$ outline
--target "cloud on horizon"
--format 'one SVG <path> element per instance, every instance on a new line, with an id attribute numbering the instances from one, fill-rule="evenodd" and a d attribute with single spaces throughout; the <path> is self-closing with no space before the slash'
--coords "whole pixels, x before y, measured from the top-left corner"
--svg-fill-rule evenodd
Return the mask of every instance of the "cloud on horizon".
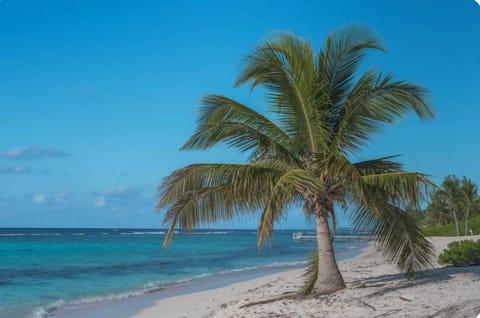
<path id="1" fill-rule="evenodd" d="M 106 205 L 107 204 L 104 196 L 101 196 L 97 198 L 94 202 L 94 207 L 97 208 L 104 208 Z"/>
<path id="2" fill-rule="evenodd" d="M 46 202 L 46 199 L 44 194 L 34 194 L 32 197 L 32 203 L 37 204 L 42 204 Z"/>
<path id="3" fill-rule="evenodd" d="M 36 205 L 48 205 L 52 207 L 59 207 L 63 205 L 65 201 L 65 194 L 63 193 L 57 193 L 49 195 L 42 193 L 39 193 L 31 195 L 31 202 Z"/>
<path id="4" fill-rule="evenodd" d="M 25 166 L 21 166 L 21 165 L 19 166 L 13 166 L 15 167 L 7 166 L 0 166 L 0 174 L 27 174 L 31 172 L 30 168 Z"/>
<path id="5" fill-rule="evenodd" d="M 153 198 L 150 198 L 140 187 L 128 186 L 118 186 L 120 187 L 107 188 L 92 192 L 92 195 L 95 197 L 93 203 L 94 208 L 101 209 L 107 208 L 115 210 L 119 210 L 124 208 L 129 209 L 154 210 Z"/>
<path id="6" fill-rule="evenodd" d="M 0 152 L 0 158 L 7 159 L 40 159 L 58 157 L 62 157 L 69 156 L 69 154 L 65 152 L 52 148 L 44 148 L 36 146 L 31 146 L 27 147 L 18 147 L 14 148 L 4 151 Z"/>

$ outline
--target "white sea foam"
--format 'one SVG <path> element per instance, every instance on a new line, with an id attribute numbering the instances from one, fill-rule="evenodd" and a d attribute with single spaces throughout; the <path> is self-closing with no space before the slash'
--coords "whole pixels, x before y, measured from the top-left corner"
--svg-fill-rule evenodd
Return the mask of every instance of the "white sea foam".
<path id="1" fill-rule="evenodd" d="M 68 309 L 72 309 L 81 308 L 86 305 L 98 303 L 115 300 L 120 300 L 143 295 L 165 288 L 165 287 L 169 285 L 164 282 L 157 283 L 151 283 L 147 284 L 141 289 L 127 292 L 112 294 L 101 296 L 96 296 L 83 298 L 67 302 L 63 300 L 56 301 L 54 302 L 36 309 L 33 314 L 33 318 L 44 318 L 49 316 L 52 312 L 62 308 Z M 180 283 L 171 281 L 170 285 L 176 285 Z"/>
<path id="2" fill-rule="evenodd" d="M 102 296 L 89 297 L 67 302 L 63 300 L 60 300 L 39 308 L 33 313 L 33 318 L 44 318 L 50 315 L 52 312 L 61 308 L 66 308 L 73 309 L 85 306 L 85 305 L 99 303 L 107 301 L 118 300 L 144 295 L 171 287 L 184 285 L 196 280 L 209 277 L 216 275 L 226 275 L 241 272 L 255 270 L 263 268 L 271 268 L 301 265 L 306 264 L 308 261 L 301 261 L 297 262 L 279 262 L 256 266 L 250 266 L 217 272 L 202 273 L 191 277 L 177 280 L 169 280 L 155 281 L 144 284 L 141 289 L 137 290 L 114 294 L 110 294 Z"/>
<path id="3" fill-rule="evenodd" d="M 162 290 L 166 288 L 176 286 L 183 285 L 195 280 L 212 276 L 219 273 L 203 273 L 191 277 L 177 280 L 169 280 L 155 281 L 147 283 L 143 286 L 143 292 L 146 293 L 150 293 L 155 291 Z"/>
<path id="4" fill-rule="evenodd" d="M 136 231 L 134 232 L 122 232 L 119 234 L 124 235 L 163 235 L 166 233 L 163 231 L 152 231 L 140 232 Z"/>
<path id="5" fill-rule="evenodd" d="M 2 233 L 0 236 L 6 236 L 4 237 L 13 236 L 43 236 L 61 236 L 64 234 L 60 233 Z"/>
<path id="6" fill-rule="evenodd" d="M 0 236 L 6 236 L 4 237 L 11 236 L 43 236 L 61 236 L 64 234 L 60 233 L 2 233 Z"/>
<path id="7" fill-rule="evenodd" d="M 134 232 L 131 234 L 140 235 L 161 235 L 166 233 L 163 231 L 148 231 L 146 232 Z"/>
<path id="8" fill-rule="evenodd" d="M 185 232 L 180 234 L 191 235 L 225 235 L 230 233 L 227 231 L 209 231 L 207 232 Z"/>
<path id="9" fill-rule="evenodd" d="M 64 305 L 65 305 L 65 301 L 63 300 L 59 300 L 54 302 L 47 305 L 41 307 L 35 310 L 32 316 L 34 318 L 42 318 L 46 317 L 52 312 L 60 308 Z"/>
<path id="10" fill-rule="evenodd" d="M 70 235 L 75 236 L 82 236 L 86 234 L 84 233 L 73 233 Z"/>
<path id="11" fill-rule="evenodd" d="M 63 300 L 60 300 L 41 307 L 35 310 L 33 314 L 33 318 L 44 318 L 49 316 L 52 312 L 62 308 L 71 308 L 69 309 L 81 308 L 86 305 L 91 304 L 99 303 L 107 301 L 116 300 L 120 300 L 136 296 L 140 296 L 145 294 L 148 292 L 142 289 L 140 290 L 115 294 L 111 294 L 103 296 L 89 297 L 71 301 L 67 302 Z"/>
<path id="12" fill-rule="evenodd" d="M 268 264 L 261 265 L 255 266 L 250 266 L 233 269 L 222 271 L 218 273 L 222 274 L 226 274 L 239 272 L 246 271 L 255 270 L 265 268 L 276 268 L 291 267 L 295 266 L 304 265 L 308 263 L 308 261 L 296 261 L 294 262 L 276 262 Z"/>

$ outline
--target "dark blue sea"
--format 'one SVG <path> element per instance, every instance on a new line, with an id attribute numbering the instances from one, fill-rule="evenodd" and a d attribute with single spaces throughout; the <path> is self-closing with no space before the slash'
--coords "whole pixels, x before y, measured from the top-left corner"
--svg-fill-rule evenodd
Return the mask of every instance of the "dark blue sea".
<path id="1" fill-rule="evenodd" d="M 161 248 L 165 232 L 159 230 L 147 229 L 28 229 L 4 228 L 0 230 L 0 317 L 44 317 L 53 310 L 74 304 L 85 304 L 129 297 L 171 287 L 214 275 L 252 271 L 264 268 L 287 268 L 303 265 L 315 247 L 315 242 L 299 241 L 292 240 L 292 231 L 275 231 L 272 242 L 260 250 L 256 250 L 256 230 L 200 230 L 184 233 L 177 233 L 172 244 L 166 249 Z M 342 240 L 342 235 L 352 234 L 347 230 L 342 230 L 334 244 L 338 259 L 352 257 L 363 243 Z M 313 232 L 303 231 L 304 234 L 314 234 Z"/>

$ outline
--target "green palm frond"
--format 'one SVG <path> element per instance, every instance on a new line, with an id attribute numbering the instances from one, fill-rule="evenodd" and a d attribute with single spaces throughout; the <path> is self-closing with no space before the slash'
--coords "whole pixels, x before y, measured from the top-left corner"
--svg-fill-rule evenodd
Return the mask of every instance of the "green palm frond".
<path id="1" fill-rule="evenodd" d="M 398 171 L 400 172 L 395 172 L 379 174 L 374 174 L 363 176 L 363 181 L 368 185 L 380 189 L 388 194 L 388 202 L 400 207 L 419 207 L 420 203 L 425 201 L 432 192 L 435 186 L 428 178 L 427 176 L 416 172 L 410 172 Z"/>
<path id="2" fill-rule="evenodd" d="M 377 244 L 381 246 L 383 253 L 403 271 L 409 276 L 415 271 L 431 267 L 432 263 L 433 248 L 431 244 L 424 236 L 412 217 L 405 212 L 405 208 L 419 205 L 426 195 L 431 192 L 433 185 L 425 176 L 417 173 L 397 172 L 376 175 L 362 176 L 364 183 L 363 192 L 358 191 L 352 195 L 353 209 L 351 220 L 354 226 L 370 232 L 375 238 Z"/>
<path id="3" fill-rule="evenodd" d="M 353 225 L 359 229 L 367 231 L 373 235 L 387 257 L 398 265 L 401 270 L 408 274 L 412 273 L 417 270 L 431 266 L 431 257 L 433 253 L 432 245 L 423 235 L 413 219 L 403 211 L 401 207 L 417 206 L 431 190 L 433 185 L 426 176 L 417 173 L 397 172 L 362 176 L 359 170 L 344 157 L 336 156 L 336 166 L 331 163 L 330 169 L 334 169 L 336 175 L 342 175 L 344 180 L 349 184 L 348 194 L 350 205 L 349 214 Z"/>
<path id="4" fill-rule="evenodd" d="M 214 223 L 220 220 L 229 220 L 245 212 L 246 206 L 241 204 L 234 206 L 234 202 L 227 203 L 222 201 L 223 197 L 227 197 L 229 192 L 233 192 L 233 185 L 225 185 L 221 186 L 204 188 L 197 190 L 193 190 L 186 192 L 173 204 L 169 206 L 165 214 L 163 224 L 169 225 L 169 228 L 164 239 L 163 246 L 165 247 L 172 239 L 177 224 L 182 229 L 190 230 L 202 223 Z M 196 211 L 204 211 L 199 213 Z"/>
<path id="5" fill-rule="evenodd" d="M 305 170 L 299 169 L 291 170 L 280 177 L 270 193 L 269 197 L 262 214 L 259 225 L 258 233 L 257 246 L 260 247 L 267 241 L 271 239 L 271 235 L 273 230 L 273 225 L 275 221 L 279 220 L 286 211 L 286 208 L 296 202 L 297 197 L 296 194 L 304 192 L 307 190 L 314 192 L 322 191 L 322 185 L 318 183 L 316 179 L 312 178 Z"/>
<path id="6" fill-rule="evenodd" d="M 354 163 L 354 166 L 357 168 L 361 175 L 366 175 L 386 173 L 402 171 L 402 164 L 398 163 L 394 161 L 390 160 L 391 159 L 399 157 L 399 155 L 392 155 L 394 156 L 389 156 L 375 159 L 358 162 Z"/>
<path id="7" fill-rule="evenodd" d="M 254 49 L 247 57 L 244 69 L 237 80 L 236 85 L 242 85 L 250 80 L 252 89 L 262 84 L 269 91 L 268 96 L 274 112 L 278 116 L 279 122 L 288 134 L 294 138 L 296 143 L 304 149 L 315 152 L 325 143 L 326 129 L 324 120 L 311 120 L 315 118 L 322 118 L 321 109 L 317 108 L 316 98 L 320 95 L 320 87 L 315 84 L 315 62 L 310 44 L 292 35 L 285 34 L 272 41 L 268 41 Z"/>
<path id="8" fill-rule="evenodd" d="M 351 190 L 359 187 L 362 192 L 363 182 L 361 171 L 344 156 L 342 154 L 333 152 L 324 158 L 321 156 L 314 156 L 313 167 L 314 174 L 322 175 L 322 177 L 330 182 L 339 183 L 338 186 L 344 189 L 343 194 L 346 190 L 355 191 Z"/>
<path id="9" fill-rule="evenodd" d="M 306 295 L 310 294 L 313 290 L 315 286 L 316 280 L 317 282 L 317 277 L 319 262 L 319 257 L 317 252 L 313 252 L 310 256 L 307 266 L 303 274 L 304 280 L 304 282 L 300 292 L 301 295 Z"/>
<path id="10" fill-rule="evenodd" d="M 476 184 L 472 182 L 472 180 L 468 178 L 464 177 L 463 178 L 461 183 L 462 193 L 463 195 L 465 200 L 472 203 L 478 200 L 478 188 Z"/>
<path id="11" fill-rule="evenodd" d="M 393 123 L 398 119 L 405 117 L 409 112 L 413 111 L 418 115 L 420 119 L 430 119 L 434 116 L 431 107 L 425 102 L 426 92 L 422 87 L 400 81 L 393 81 L 391 75 L 383 76 L 372 71 L 368 71 L 361 77 L 348 96 L 340 109 L 338 116 L 335 121 L 332 143 L 337 147 L 343 151 L 357 151 L 369 141 L 372 135 L 380 130 L 388 123 Z"/>
<path id="12" fill-rule="evenodd" d="M 384 50 L 380 44 L 378 39 L 374 32 L 369 28 L 357 25 L 350 25 L 334 32 L 327 38 L 326 47 L 318 55 L 318 72 L 319 82 L 325 82 L 327 86 L 326 94 L 329 96 L 330 104 L 334 106 L 334 114 L 337 112 L 336 107 L 343 101 L 352 85 L 352 81 L 360 64 L 365 57 L 366 51 L 368 49 Z"/>
<path id="13" fill-rule="evenodd" d="M 250 191 L 255 191 L 262 194 L 266 189 L 271 188 L 275 185 L 276 181 L 285 171 L 279 170 L 289 165 L 282 165 L 276 161 L 272 160 L 265 160 L 257 163 L 243 164 L 217 164 L 213 163 L 197 164 L 193 164 L 177 170 L 172 173 L 163 179 L 158 189 L 159 200 L 157 205 L 157 209 L 161 209 L 175 203 L 184 193 L 204 188 L 216 187 L 220 185 L 233 184 L 240 193 L 246 193 Z M 259 178 L 264 178 L 261 183 Z"/>
<path id="14" fill-rule="evenodd" d="M 433 245 L 424 236 L 412 217 L 398 207 L 380 201 L 385 199 L 378 194 L 382 192 L 376 189 L 377 196 L 375 203 L 370 202 L 366 205 L 359 201 L 355 201 L 351 221 L 357 228 L 368 231 L 375 239 L 376 244 L 380 246 L 383 253 L 387 259 L 398 266 L 400 270 L 410 276 L 417 271 L 427 269 L 432 267 L 432 255 L 434 255 Z M 372 213 L 374 203 L 376 204 L 375 213 Z"/>
<path id="15" fill-rule="evenodd" d="M 285 172 L 278 170 L 281 164 L 275 164 L 275 161 L 263 161 L 258 163 L 244 164 L 203 164 L 191 165 L 176 171 L 164 179 L 159 187 L 159 201 L 156 210 L 167 209 L 163 223 L 169 225 L 171 234 L 177 225 L 182 229 L 191 229 L 199 226 L 216 222 L 220 220 L 229 220 L 237 216 L 252 213 L 265 207 L 271 191 Z M 171 235 L 166 235 L 165 242 L 170 241 Z"/>
<path id="16" fill-rule="evenodd" d="M 181 150 L 202 149 L 208 149 L 220 142 L 224 142 L 228 145 L 236 148 L 242 152 L 252 151 L 251 158 L 261 158 L 266 156 L 273 157 L 282 157 L 291 160 L 295 160 L 295 146 L 290 137 L 279 127 L 267 118 L 252 109 L 226 97 L 217 95 L 209 95 L 203 98 L 198 128 L 195 132 L 183 146 Z"/>

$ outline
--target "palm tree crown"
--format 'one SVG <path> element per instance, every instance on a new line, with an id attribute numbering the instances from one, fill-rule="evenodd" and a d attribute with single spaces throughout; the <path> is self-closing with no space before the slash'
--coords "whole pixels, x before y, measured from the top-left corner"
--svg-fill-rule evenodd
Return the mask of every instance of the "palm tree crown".
<path id="1" fill-rule="evenodd" d="M 474 207 L 480 200 L 479 195 L 478 197 L 478 191 L 477 187 L 469 178 L 463 177 L 462 182 L 462 186 L 461 190 L 463 197 L 463 203 L 465 207 L 465 235 L 468 235 L 468 219 L 470 215 L 472 207 Z"/>
<path id="2" fill-rule="evenodd" d="M 315 53 L 309 43 L 291 34 L 285 34 L 259 45 L 246 58 L 244 67 L 236 82 L 236 86 L 250 83 L 251 90 L 260 86 L 266 89 L 268 101 L 268 117 L 240 103 L 221 95 L 208 95 L 202 101 L 197 129 L 181 149 L 207 149 L 221 142 L 250 155 L 246 164 L 227 164 L 217 163 L 193 164 L 175 171 L 164 179 L 159 187 L 158 209 L 166 209 L 164 223 L 170 227 L 164 242 L 171 240 L 175 228 L 188 229 L 242 215 L 261 212 L 258 234 L 258 246 L 271 238 L 273 225 L 287 213 L 291 207 L 302 206 L 306 214 L 316 218 L 320 260 L 320 268 L 336 267 L 335 259 L 329 264 L 322 266 L 322 260 L 332 253 L 330 237 L 334 235 L 336 215 L 340 206 L 355 226 L 371 232 L 388 257 L 408 273 L 429 265 L 432 248 L 410 216 L 403 212 L 405 208 L 419 205 L 432 185 L 425 175 L 415 172 L 405 172 L 392 156 L 353 163 L 350 158 L 364 147 L 384 126 L 404 117 L 412 111 L 422 119 L 433 119 L 433 111 L 425 100 L 426 91 L 420 87 L 371 70 L 358 74 L 359 66 L 368 49 L 383 50 L 373 32 L 363 26 L 349 26 L 333 33 L 329 36 L 323 49 Z M 333 291 L 343 287 L 343 280 L 336 287 L 325 292 Z M 329 285 L 328 276 L 325 272 L 323 284 Z"/>

